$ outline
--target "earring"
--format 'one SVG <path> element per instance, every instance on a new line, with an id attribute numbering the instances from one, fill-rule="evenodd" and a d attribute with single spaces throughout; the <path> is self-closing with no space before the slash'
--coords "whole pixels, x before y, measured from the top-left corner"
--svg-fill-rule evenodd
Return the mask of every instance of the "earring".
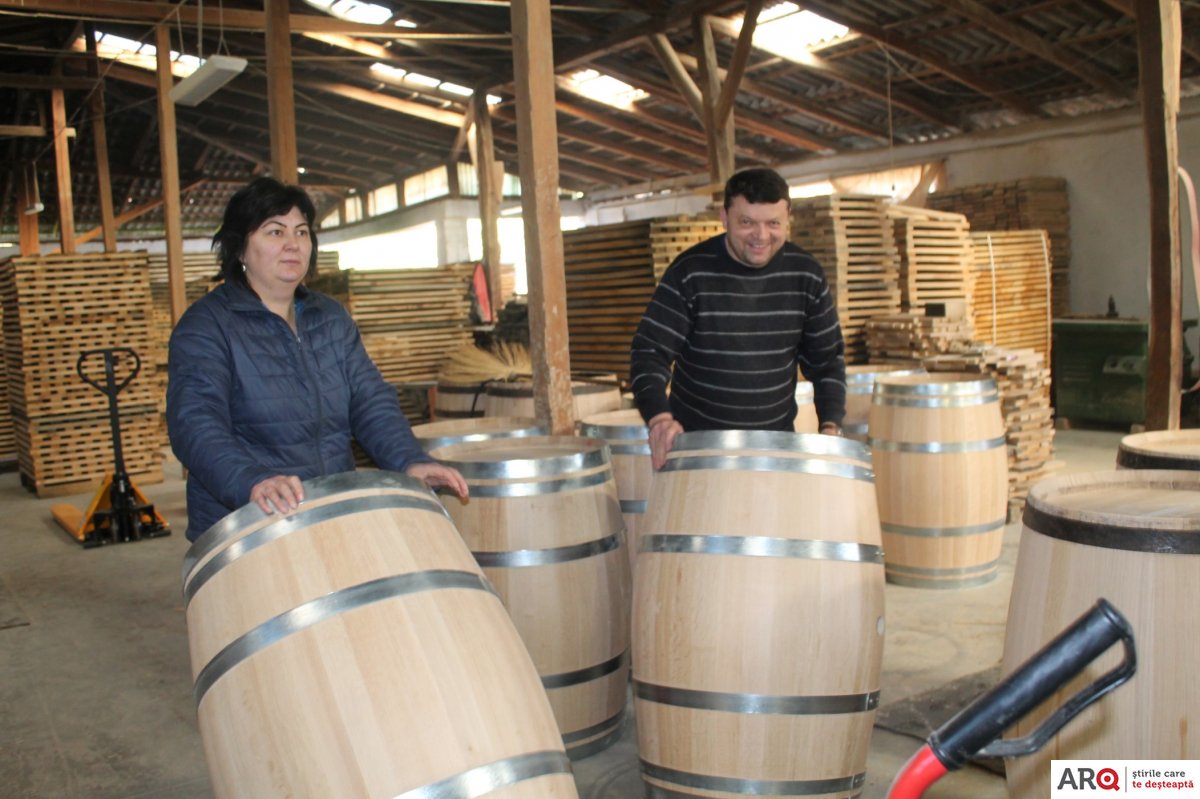
<path id="1" fill-rule="evenodd" d="M 241 263 L 242 272 L 245 273 L 247 268 L 244 262 Z"/>

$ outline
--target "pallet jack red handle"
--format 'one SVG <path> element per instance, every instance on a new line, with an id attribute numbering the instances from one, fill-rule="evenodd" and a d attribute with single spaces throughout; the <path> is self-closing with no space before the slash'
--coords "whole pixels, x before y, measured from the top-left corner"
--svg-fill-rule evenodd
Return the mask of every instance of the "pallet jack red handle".
<path id="1" fill-rule="evenodd" d="M 916 799 L 931 785 L 947 773 L 963 766 L 974 756 L 1015 757 L 1036 752 L 1067 723 L 1084 709 L 1131 678 L 1136 670 L 1136 651 L 1132 629 L 1126 619 L 1107 600 L 1099 599 L 1096 605 L 998 684 L 930 735 L 925 744 L 902 769 L 889 790 L 888 799 Z M 1118 641 L 1124 645 L 1124 659 L 1118 666 L 1072 697 L 1031 734 L 1020 739 L 1005 741 L 999 740 L 1004 730 L 1036 708 Z"/>

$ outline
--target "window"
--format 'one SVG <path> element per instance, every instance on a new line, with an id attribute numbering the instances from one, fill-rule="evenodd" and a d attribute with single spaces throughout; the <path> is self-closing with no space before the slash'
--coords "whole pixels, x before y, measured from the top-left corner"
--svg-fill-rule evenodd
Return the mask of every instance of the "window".
<path id="1" fill-rule="evenodd" d="M 339 264 L 342 269 L 352 268 L 358 270 L 414 268 L 432 268 L 438 266 L 438 228 L 436 223 L 431 221 L 398 231 L 363 237 L 330 245 L 322 244 L 322 249 L 336 250 L 339 254 Z"/>
<path id="2" fill-rule="evenodd" d="M 361 198 L 352 194 L 344 199 L 343 204 L 344 217 L 343 224 L 352 224 L 362 219 L 362 211 Z"/>
<path id="3" fill-rule="evenodd" d="M 407 207 L 429 200 L 448 195 L 449 191 L 448 173 L 446 167 L 443 165 L 416 176 L 404 180 L 404 202 Z"/>
<path id="4" fill-rule="evenodd" d="M 372 191 L 368 196 L 369 216 L 378 216 L 395 210 L 399 207 L 398 198 L 397 184 L 387 184 Z"/>

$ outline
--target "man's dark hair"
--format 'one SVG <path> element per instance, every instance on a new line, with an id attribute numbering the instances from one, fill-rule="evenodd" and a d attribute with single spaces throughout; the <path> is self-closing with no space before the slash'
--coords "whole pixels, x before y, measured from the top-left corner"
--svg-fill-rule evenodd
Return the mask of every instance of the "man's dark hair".
<path id="1" fill-rule="evenodd" d="M 724 191 L 724 208 L 729 209 L 734 198 L 739 196 L 744 197 L 750 204 L 774 204 L 782 200 L 787 201 L 790 209 L 790 199 L 788 183 L 776 172 L 768 168 L 753 168 L 740 171 L 728 179 Z"/>
<path id="2" fill-rule="evenodd" d="M 288 185 L 270 177 L 260 177 L 236 192 L 230 200 L 225 210 L 222 225 L 213 238 L 213 249 L 218 252 L 221 276 L 244 285 L 248 285 L 241 261 L 248 237 L 269 218 L 287 214 L 294 208 L 299 210 L 309 225 L 312 248 L 306 278 L 316 275 L 317 251 L 318 247 L 315 226 L 315 207 L 306 192 L 298 186 Z"/>

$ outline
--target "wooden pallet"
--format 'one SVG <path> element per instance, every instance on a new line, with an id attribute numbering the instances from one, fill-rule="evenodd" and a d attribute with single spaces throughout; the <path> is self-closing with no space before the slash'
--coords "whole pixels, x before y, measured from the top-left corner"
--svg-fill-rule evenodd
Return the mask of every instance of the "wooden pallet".
<path id="1" fill-rule="evenodd" d="M 887 214 L 892 223 L 900 259 L 901 308 L 905 311 L 916 312 L 928 303 L 952 299 L 970 299 L 974 285 L 973 250 L 969 224 L 964 215 L 899 205 L 888 206 Z"/>
<path id="2" fill-rule="evenodd" d="M 991 344 L 1014 349 L 1032 348 L 1049 360 L 1051 337 L 1051 287 L 1049 281 L 1050 240 L 1045 230 L 976 232 L 971 234 L 975 247 L 974 266 L 976 277 L 972 308 L 977 339 Z"/>

